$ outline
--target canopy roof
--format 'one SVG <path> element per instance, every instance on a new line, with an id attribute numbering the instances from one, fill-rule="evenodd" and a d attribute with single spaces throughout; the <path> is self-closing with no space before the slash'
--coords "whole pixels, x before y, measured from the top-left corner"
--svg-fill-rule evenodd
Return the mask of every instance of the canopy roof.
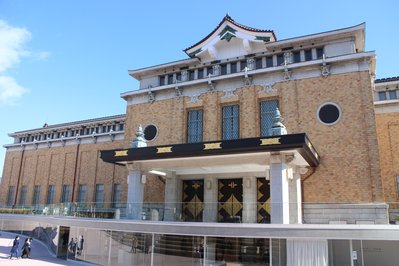
<path id="1" fill-rule="evenodd" d="M 270 158 L 272 154 L 279 152 L 282 154 L 293 155 L 292 163 L 299 167 L 305 167 L 310 166 L 315 167 L 319 165 L 319 155 L 304 132 L 300 134 L 294 134 L 268 137 L 250 138 L 185 144 L 167 145 L 148 147 L 112 150 L 107 150 L 101 151 L 101 157 L 104 162 L 126 165 L 130 163 L 139 163 L 141 169 L 146 171 L 153 170 L 158 170 L 168 172 L 173 171 L 180 175 L 227 173 L 227 172 L 238 173 L 250 172 L 253 173 L 260 173 L 265 171 L 270 163 Z"/>

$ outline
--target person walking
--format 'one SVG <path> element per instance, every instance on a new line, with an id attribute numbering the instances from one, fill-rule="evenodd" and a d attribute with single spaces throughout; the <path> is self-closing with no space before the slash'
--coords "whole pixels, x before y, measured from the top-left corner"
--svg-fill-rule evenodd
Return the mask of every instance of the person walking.
<path id="1" fill-rule="evenodd" d="M 21 258 L 28 257 L 29 251 L 29 238 L 26 238 L 22 247 L 21 250 L 22 254 L 21 252 Z"/>
<path id="2" fill-rule="evenodd" d="M 31 237 L 29 238 L 28 253 L 28 258 L 31 258 L 31 250 L 33 238 Z"/>
<path id="3" fill-rule="evenodd" d="M 11 251 L 10 250 L 11 255 L 10 255 L 9 259 L 12 259 L 14 253 L 17 260 L 19 257 L 19 235 L 16 235 L 14 241 L 13 240 L 13 245 Z"/>
<path id="4" fill-rule="evenodd" d="M 138 244 L 138 240 L 136 236 L 133 236 L 132 240 L 132 244 L 130 253 L 136 253 L 137 251 Z"/>
<path id="5" fill-rule="evenodd" d="M 80 237 L 78 248 L 78 252 L 77 255 L 81 255 L 83 251 L 84 243 L 84 239 L 83 235 L 81 235 L 81 239 Z"/>

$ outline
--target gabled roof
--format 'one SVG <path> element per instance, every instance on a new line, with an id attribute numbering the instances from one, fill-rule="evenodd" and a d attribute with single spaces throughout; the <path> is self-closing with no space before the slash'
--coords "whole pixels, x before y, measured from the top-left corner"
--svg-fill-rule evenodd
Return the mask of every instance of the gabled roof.
<path id="1" fill-rule="evenodd" d="M 204 38 L 200 41 L 193 45 L 183 50 L 189 57 L 193 57 L 200 52 L 202 47 L 213 38 L 217 38 L 221 40 L 225 39 L 229 42 L 232 37 L 236 37 L 236 33 L 237 29 L 244 31 L 253 35 L 252 41 L 263 42 L 267 42 L 276 41 L 276 36 L 272 30 L 263 30 L 257 29 L 240 24 L 235 21 L 227 14 L 226 15 L 214 30 Z"/>

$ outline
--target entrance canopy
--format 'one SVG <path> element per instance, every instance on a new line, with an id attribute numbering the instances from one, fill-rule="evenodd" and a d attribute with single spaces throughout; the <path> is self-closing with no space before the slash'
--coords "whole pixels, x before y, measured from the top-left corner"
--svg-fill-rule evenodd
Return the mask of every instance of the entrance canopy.
<path id="1" fill-rule="evenodd" d="M 223 174 L 224 173 L 263 173 L 269 168 L 271 155 L 278 153 L 285 155 L 292 155 L 292 163 L 298 167 L 316 167 L 319 163 L 319 155 L 308 138 L 305 133 L 276 136 L 214 141 L 208 142 L 168 145 L 136 148 L 101 151 L 101 157 L 103 161 L 117 164 L 126 165 L 134 162 L 138 164 L 141 170 L 148 171 L 155 170 L 168 172 L 172 171 L 179 175 Z"/>

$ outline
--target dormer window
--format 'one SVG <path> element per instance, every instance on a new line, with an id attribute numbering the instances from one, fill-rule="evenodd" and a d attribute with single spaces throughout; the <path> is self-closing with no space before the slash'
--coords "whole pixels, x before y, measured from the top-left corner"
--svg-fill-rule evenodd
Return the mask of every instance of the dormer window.
<path id="1" fill-rule="evenodd" d="M 168 78 L 168 84 L 173 84 L 174 82 L 173 76 L 175 75 L 171 74 L 167 76 Z"/>
<path id="2" fill-rule="evenodd" d="M 297 63 L 301 61 L 300 58 L 300 51 L 296 51 L 292 53 L 292 55 L 293 63 Z"/>
<path id="3" fill-rule="evenodd" d="M 200 79 L 204 78 L 204 71 L 201 67 L 201 69 L 198 69 L 198 79 Z"/>
<path id="4" fill-rule="evenodd" d="M 159 85 L 161 86 L 165 85 L 165 76 L 160 76 L 159 79 Z"/>
<path id="5" fill-rule="evenodd" d="M 305 61 L 309 61 L 312 60 L 312 51 L 313 50 L 309 49 L 304 51 L 305 53 Z"/>
<path id="6" fill-rule="evenodd" d="M 316 48 L 316 55 L 317 59 L 322 59 L 323 57 L 324 51 L 323 47 L 318 47 L 320 48 Z"/>
<path id="7" fill-rule="evenodd" d="M 378 92 L 378 97 L 380 101 L 386 100 L 387 99 L 386 94 L 386 92 L 384 91 L 380 92 Z"/>
<path id="8" fill-rule="evenodd" d="M 397 99 L 397 91 L 396 90 L 393 90 L 389 91 L 389 99 Z"/>
<path id="9" fill-rule="evenodd" d="M 267 58 L 266 56 L 266 67 L 273 67 L 273 57 L 272 56 L 268 56 Z"/>
<path id="10" fill-rule="evenodd" d="M 247 68 L 247 62 L 245 59 L 244 61 L 240 61 L 240 69 L 242 72 L 245 68 L 246 66 Z"/>
<path id="11" fill-rule="evenodd" d="M 278 54 L 277 57 L 277 66 L 280 66 L 284 64 L 284 54 Z"/>
<path id="12" fill-rule="evenodd" d="M 235 62 L 233 63 L 231 63 L 230 66 L 230 73 L 236 73 L 237 71 L 237 63 Z"/>
<path id="13" fill-rule="evenodd" d="M 263 68 L 262 59 L 263 58 L 257 58 L 256 57 L 255 62 L 256 69 L 260 69 Z"/>

